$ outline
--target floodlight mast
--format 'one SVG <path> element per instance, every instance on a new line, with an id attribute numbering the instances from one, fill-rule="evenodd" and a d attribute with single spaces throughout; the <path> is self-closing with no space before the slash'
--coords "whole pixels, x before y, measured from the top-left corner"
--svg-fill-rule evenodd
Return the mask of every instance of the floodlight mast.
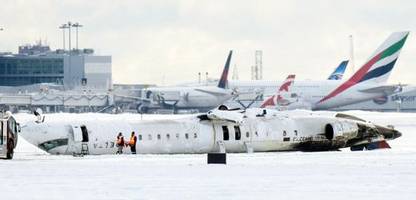
<path id="1" fill-rule="evenodd" d="M 75 27 L 76 31 L 76 48 L 78 51 L 78 28 L 80 28 L 84 26 L 82 25 L 77 22 L 73 24 L 72 23 L 72 27 Z"/>
<path id="2" fill-rule="evenodd" d="M 59 29 L 62 29 L 63 35 L 63 49 L 65 52 L 65 42 L 66 44 L 65 39 L 65 29 L 68 29 L 68 25 L 66 24 L 61 24 L 63 25 L 59 26 Z"/>
<path id="3" fill-rule="evenodd" d="M 69 22 L 67 24 L 69 32 L 69 37 L 68 35 L 69 39 L 69 46 L 68 44 L 69 48 L 69 53 L 70 55 L 72 50 L 71 47 L 71 28 L 72 24 L 73 23 Z"/>

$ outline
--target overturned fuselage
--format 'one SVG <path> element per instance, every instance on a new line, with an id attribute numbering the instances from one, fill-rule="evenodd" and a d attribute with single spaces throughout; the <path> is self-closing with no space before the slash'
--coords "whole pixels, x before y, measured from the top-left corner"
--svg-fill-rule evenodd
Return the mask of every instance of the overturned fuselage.
<path id="1" fill-rule="evenodd" d="M 133 130 L 137 135 L 137 154 L 174 154 L 222 152 L 257 152 L 280 151 L 326 151 L 349 147 L 353 150 L 384 148 L 388 147 L 386 140 L 394 139 L 401 136 L 400 132 L 390 127 L 382 127 L 348 115 L 339 114 L 329 115 L 316 114 L 310 111 L 280 111 L 264 109 L 249 109 L 244 111 L 213 110 L 207 113 L 183 117 L 172 116 L 165 119 L 142 120 L 139 114 L 127 117 L 120 115 L 96 114 L 72 114 L 72 117 L 59 117 L 58 114 L 47 116 L 44 121 L 28 122 L 22 129 L 21 135 L 31 143 L 52 154 L 114 154 L 116 150 L 116 137 L 119 132 L 123 133 L 127 142 Z M 129 153 L 130 149 L 127 145 L 123 152 Z"/>

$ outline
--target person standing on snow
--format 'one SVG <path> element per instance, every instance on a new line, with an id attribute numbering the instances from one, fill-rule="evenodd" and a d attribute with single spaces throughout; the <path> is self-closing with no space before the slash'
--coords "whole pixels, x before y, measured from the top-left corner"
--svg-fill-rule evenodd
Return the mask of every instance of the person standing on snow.
<path id="1" fill-rule="evenodd" d="M 120 132 L 117 137 L 116 145 L 117 149 L 116 155 L 117 154 L 122 154 L 123 152 L 123 148 L 125 144 L 124 139 L 124 138 L 121 132 Z"/>
<path id="2" fill-rule="evenodd" d="M 131 133 L 130 142 L 129 140 L 129 145 L 131 149 L 131 153 L 134 154 L 136 154 L 136 150 L 137 136 L 135 136 L 135 132 L 134 131 Z"/>

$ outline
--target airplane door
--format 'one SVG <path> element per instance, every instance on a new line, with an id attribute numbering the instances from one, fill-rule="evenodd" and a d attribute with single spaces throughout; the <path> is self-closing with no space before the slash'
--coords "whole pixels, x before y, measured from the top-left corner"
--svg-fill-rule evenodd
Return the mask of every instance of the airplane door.
<path id="1" fill-rule="evenodd" d="M 73 130 L 74 142 L 81 142 L 83 141 L 82 132 L 81 128 L 78 126 L 73 126 Z"/>
<path id="2" fill-rule="evenodd" d="M 217 151 L 221 152 L 225 152 L 224 135 L 221 123 L 213 123 L 213 128 L 215 133 L 214 138 L 214 142 L 216 146 Z M 225 137 L 227 137 L 226 134 Z"/>
<path id="3" fill-rule="evenodd" d="M 74 142 L 89 142 L 89 136 L 87 127 L 84 125 L 80 125 L 82 126 L 73 126 Z"/>
<path id="4" fill-rule="evenodd" d="M 216 142 L 219 146 L 220 150 L 224 147 L 227 152 L 244 152 L 245 150 L 245 143 L 243 143 L 247 140 L 246 135 L 246 128 L 243 126 L 237 124 L 229 123 L 218 123 L 214 125 L 216 136 L 215 135 Z M 223 147 L 220 146 L 223 145 Z"/>
<path id="5" fill-rule="evenodd" d="M 67 152 L 74 154 L 89 154 L 88 146 L 89 138 L 89 134 L 86 126 L 84 125 L 79 126 L 75 125 L 76 126 L 70 126 L 69 129 L 70 129 L 68 139 L 68 145 Z"/>

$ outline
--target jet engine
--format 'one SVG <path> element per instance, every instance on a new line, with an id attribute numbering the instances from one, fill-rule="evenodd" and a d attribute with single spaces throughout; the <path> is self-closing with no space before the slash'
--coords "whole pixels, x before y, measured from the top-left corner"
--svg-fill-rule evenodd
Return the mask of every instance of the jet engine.
<path id="1" fill-rule="evenodd" d="M 356 138 L 359 132 L 359 128 L 357 124 L 358 123 L 346 121 L 337 121 L 335 122 L 329 123 L 325 125 L 325 135 L 326 139 L 330 140 L 345 141 L 355 138 Z"/>

